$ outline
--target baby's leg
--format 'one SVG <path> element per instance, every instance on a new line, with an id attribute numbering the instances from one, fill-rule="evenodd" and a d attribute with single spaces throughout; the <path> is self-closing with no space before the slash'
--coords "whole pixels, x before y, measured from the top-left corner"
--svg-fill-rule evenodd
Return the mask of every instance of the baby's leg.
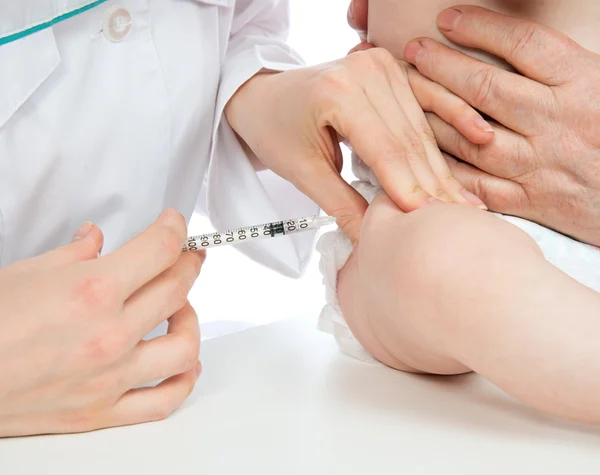
<path id="1" fill-rule="evenodd" d="M 434 206 L 406 215 L 399 211 L 385 195 L 380 195 L 370 207 L 363 226 L 360 244 L 339 277 L 338 291 L 341 307 L 350 327 L 364 347 L 383 363 L 401 370 L 441 374 L 455 374 L 473 370 L 487 378 L 509 393 L 535 408 L 561 416 L 600 425 L 600 295 L 575 281 L 546 261 L 534 241 L 518 228 L 488 213 L 457 205 Z"/>

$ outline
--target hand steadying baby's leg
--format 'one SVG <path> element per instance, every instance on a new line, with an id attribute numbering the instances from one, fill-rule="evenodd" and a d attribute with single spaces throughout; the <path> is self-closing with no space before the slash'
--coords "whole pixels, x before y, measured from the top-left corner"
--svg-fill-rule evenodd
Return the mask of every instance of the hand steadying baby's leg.
<path id="1" fill-rule="evenodd" d="M 546 261 L 534 241 L 516 227 L 490 214 L 457 205 L 440 205 L 409 214 L 401 213 L 385 195 L 380 195 L 370 207 L 363 226 L 360 244 L 339 277 L 338 291 L 343 313 L 350 327 L 363 346 L 382 362 L 400 370 L 442 374 L 456 374 L 474 370 L 515 397 L 540 410 L 584 422 L 600 424 L 600 407 L 597 403 L 600 391 L 600 295 L 575 281 Z"/>

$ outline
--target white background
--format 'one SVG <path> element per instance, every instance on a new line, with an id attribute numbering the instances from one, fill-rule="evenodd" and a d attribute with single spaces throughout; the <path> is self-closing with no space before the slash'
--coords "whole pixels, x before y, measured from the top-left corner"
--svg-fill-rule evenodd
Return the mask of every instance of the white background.
<path id="1" fill-rule="evenodd" d="M 202 325 L 203 337 L 207 338 L 248 326 L 257 325 L 302 315 L 307 315 L 316 320 L 324 303 L 324 292 L 318 267 L 318 256 L 314 256 L 304 276 L 297 280 L 285 278 L 252 262 L 232 248 L 221 248 L 209 253 L 201 275 L 190 295 L 190 300 L 197 312 Z M 358 41 L 357 35 L 347 26 L 346 15 L 349 0 L 291 0 L 292 27 L 289 44 L 303 56 L 308 64 L 318 64 L 344 56 Z M 190 232 L 196 234 L 212 229 L 206 218 L 195 216 L 190 226 Z"/>

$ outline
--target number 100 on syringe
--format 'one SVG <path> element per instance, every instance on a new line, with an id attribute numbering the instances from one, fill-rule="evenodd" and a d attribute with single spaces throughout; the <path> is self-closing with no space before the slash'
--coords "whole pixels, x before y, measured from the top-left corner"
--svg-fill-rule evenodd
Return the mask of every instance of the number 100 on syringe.
<path id="1" fill-rule="evenodd" d="M 185 252 L 190 252 L 222 246 L 240 244 L 268 238 L 273 238 L 316 229 L 336 222 L 337 218 L 325 216 L 321 217 L 313 216 L 274 222 L 258 225 L 239 228 L 222 232 L 207 233 L 200 235 L 189 237 L 187 243 L 182 250 Z"/>

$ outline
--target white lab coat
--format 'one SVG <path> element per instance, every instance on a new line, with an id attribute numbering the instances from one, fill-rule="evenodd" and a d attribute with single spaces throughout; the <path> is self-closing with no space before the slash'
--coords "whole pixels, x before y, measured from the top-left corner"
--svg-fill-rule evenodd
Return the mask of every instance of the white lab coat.
<path id="1" fill-rule="evenodd" d="M 150 224 L 163 209 L 173 207 L 189 219 L 197 203 L 206 210 L 217 230 L 316 213 L 316 206 L 289 184 L 268 172 L 256 173 L 223 115 L 224 106 L 239 86 L 263 68 L 281 70 L 297 67 L 301 60 L 285 43 L 288 26 L 288 5 L 286 0 L 113 0 L 22 39 L 0 46 L 0 266 L 39 254 L 69 242 L 74 231 L 85 221 L 95 222 L 105 232 L 105 252 L 111 252 Z M 290 277 L 298 275 L 309 257 L 312 236 L 298 236 L 241 246 L 240 251 Z M 114 42 L 106 35 L 106 12 L 117 3 L 131 15 L 130 32 L 124 40 Z M 12 10 L 7 4 L 15 0 L 0 0 L 0 24 Z"/>

